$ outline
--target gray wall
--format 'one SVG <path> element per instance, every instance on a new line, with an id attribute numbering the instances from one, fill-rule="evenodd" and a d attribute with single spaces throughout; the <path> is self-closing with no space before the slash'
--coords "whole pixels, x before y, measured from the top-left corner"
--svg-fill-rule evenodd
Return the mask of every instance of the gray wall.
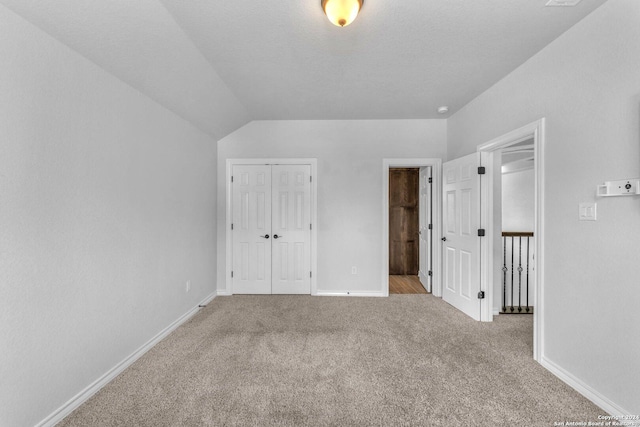
<path id="1" fill-rule="evenodd" d="M 211 138 L 39 30 L 0 6 L 0 194 L 0 389 L 0 424 L 4 426 L 28 426 L 38 423 L 157 334 L 215 290 L 216 144 Z M 185 281 L 192 280 L 192 291 L 185 293 Z"/>
<path id="2" fill-rule="evenodd" d="M 382 158 L 443 158 L 446 154 L 446 120 L 380 120 L 375 121 L 254 121 L 219 141 L 218 166 L 218 290 L 224 289 L 226 256 L 225 251 L 226 226 L 225 173 L 226 160 L 230 158 L 318 158 L 318 164 L 318 261 L 317 282 L 318 292 L 381 292 L 381 263 L 389 260 L 382 260 L 381 236 L 382 224 Z M 351 275 L 351 266 L 358 266 L 358 275 Z"/>
<path id="3" fill-rule="evenodd" d="M 546 263 L 545 292 L 544 358 L 629 413 L 640 414 L 640 368 L 640 334 L 638 238 L 640 234 L 640 197 L 595 198 L 596 186 L 606 180 L 640 177 L 640 24 L 640 2 L 633 0 L 610 0 L 494 86 L 450 118 L 448 122 L 448 154 L 453 158 L 473 152 L 477 145 L 543 117 L 547 120 L 545 169 L 546 189 L 544 221 L 546 229 L 544 247 Z M 578 222 L 578 204 L 590 201 L 598 202 L 598 222 Z"/>
<path id="4" fill-rule="evenodd" d="M 502 198 L 502 231 L 525 231 L 530 232 L 534 231 L 535 195 L 535 174 L 533 169 L 526 170 L 502 174 L 502 184 L 501 188 Z"/>

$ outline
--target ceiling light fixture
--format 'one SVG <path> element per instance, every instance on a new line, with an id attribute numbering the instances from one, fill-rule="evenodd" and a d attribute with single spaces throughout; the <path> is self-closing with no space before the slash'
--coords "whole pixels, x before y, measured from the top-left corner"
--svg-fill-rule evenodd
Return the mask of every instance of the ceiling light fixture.
<path id="1" fill-rule="evenodd" d="M 446 114 L 449 110 L 448 106 L 442 106 L 438 108 L 437 111 L 440 114 Z"/>
<path id="2" fill-rule="evenodd" d="M 363 5 L 364 0 L 322 0 L 321 3 L 323 9 L 328 18 L 334 25 L 342 27 L 349 25 L 350 23 L 354 21 Z"/>

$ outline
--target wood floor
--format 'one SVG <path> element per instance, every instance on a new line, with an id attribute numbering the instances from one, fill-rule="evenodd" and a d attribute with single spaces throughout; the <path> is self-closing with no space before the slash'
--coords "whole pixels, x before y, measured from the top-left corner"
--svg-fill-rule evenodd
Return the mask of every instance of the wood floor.
<path id="1" fill-rule="evenodd" d="M 424 294 L 428 293 L 420 282 L 418 276 L 410 275 L 389 275 L 389 294 Z"/>

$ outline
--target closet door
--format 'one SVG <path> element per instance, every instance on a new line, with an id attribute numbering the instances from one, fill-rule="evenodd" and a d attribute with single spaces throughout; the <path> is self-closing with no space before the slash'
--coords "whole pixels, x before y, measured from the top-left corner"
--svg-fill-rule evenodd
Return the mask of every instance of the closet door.
<path id="1" fill-rule="evenodd" d="M 232 173 L 232 201 L 233 267 L 232 290 L 234 294 L 271 294 L 271 244 L 272 240 L 271 231 L 271 165 L 234 165 Z"/>
<path id="2" fill-rule="evenodd" d="M 272 294 L 310 294 L 311 287 L 310 270 L 310 248 L 311 232 L 310 228 L 311 220 L 310 215 L 311 207 L 310 196 L 311 190 L 309 165 L 272 165 L 272 231 L 273 235 L 272 244 Z"/>
<path id="3" fill-rule="evenodd" d="M 232 172 L 232 294 L 310 294 L 311 288 L 310 268 L 311 254 L 311 198 L 310 165 L 234 165 Z"/>

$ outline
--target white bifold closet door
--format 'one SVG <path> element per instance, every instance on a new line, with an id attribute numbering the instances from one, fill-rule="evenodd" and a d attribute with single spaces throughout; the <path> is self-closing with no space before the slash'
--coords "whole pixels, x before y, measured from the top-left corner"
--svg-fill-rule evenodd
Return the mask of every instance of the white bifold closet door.
<path id="1" fill-rule="evenodd" d="M 234 165 L 232 172 L 232 258 L 232 294 L 310 294 L 311 286 L 310 275 L 311 206 L 310 165 Z"/>

